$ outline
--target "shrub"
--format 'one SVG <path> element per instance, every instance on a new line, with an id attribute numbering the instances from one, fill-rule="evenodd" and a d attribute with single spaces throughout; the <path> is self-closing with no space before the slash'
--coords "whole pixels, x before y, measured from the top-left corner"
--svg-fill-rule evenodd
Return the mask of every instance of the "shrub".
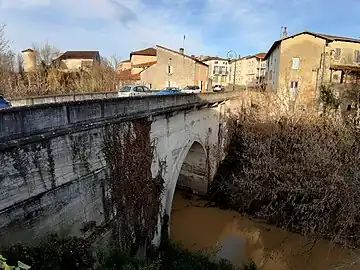
<path id="1" fill-rule="evenodd" d="M 83 239 L 74 237 L 60 238 L 56 235 L 51 235 L 46 238 L 37 245 L 33 247 L 18 243 L 8 249 L 3 250 L 2 253 L 8 260 L 8 264 L 15 265 L 17 261 L 21 261 L 31 266 L 31 269 L 50 269 L 54 270 L 61 269 L 89 269 L 95 264 L 95 258 L 91 249 L 90 243 Z"/>
<path id="2" fill-rule="evenodd" d="M 330 239 L 345 244 L 359 245 L 358 235 L 360 231 L 359 223 L 360 219 L 359 209 L 360 205 L 360 147 L 359 132 L 354 128 L 343 123 L 339 123 L 310 114 L 298 114 L 290 115 L 275 113 L 279 111 L 276 107 L 272 107 L 272 113 L 265 113 L 261 105 L 237 112 L 231 117 L 232 135 L 228 156 L 219 169 L 221 176 L 217 176 L 212 187 L 212 194 L 216 194 L 215 201 L 225 207 L 229 207 L 289 230 L 308 235 Z"/>

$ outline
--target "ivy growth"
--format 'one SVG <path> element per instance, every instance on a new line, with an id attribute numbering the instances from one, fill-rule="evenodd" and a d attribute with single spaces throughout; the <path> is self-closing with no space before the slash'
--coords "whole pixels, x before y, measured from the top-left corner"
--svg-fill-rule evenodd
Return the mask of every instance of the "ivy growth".
<path id="1" fill-rule="evenodd" d="M 326 85 L 321 85 L 320 88 L 320 99 L 324 105 L 324 107 L 329 109 L 336 110 L 338 109 L 341 103 L 339 98 L 334 94 L 330 86 Z"/>
<path id="2" fill-rule="evenodd" d="M 132 250 L 133 252 L 137 251 L 140 247 L 149 246 L 156 232 L 161 205 L 161 197 L 164 187 L 164 181 L 162 177 L 162 164 L 160 166 L 158 175 L 154 178 L 152 177 L 151 166 L 153 159 L 155 146 L 150 139 L 151 122 L 144 118 L 143 119 L 135 120 L 131 123 L 112 124 L 105 127 L 103 149 L 110 173 L 111 207 L 114 214 L 113 231 L 113 238 L 120 247 Z"/>

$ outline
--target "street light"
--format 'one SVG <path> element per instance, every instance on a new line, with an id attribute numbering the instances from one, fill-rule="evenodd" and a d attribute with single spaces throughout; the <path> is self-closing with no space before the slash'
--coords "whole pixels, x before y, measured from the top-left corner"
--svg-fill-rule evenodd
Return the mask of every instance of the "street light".
<path id="1" fill-rule="evenodd" d="M 232 62 L 230 61 L 235 59 L 234 69 L 233 74 L 233 91 L 235 91 L 235 82 L 236 66 L 236 62 L 237 62 L 236 60 L 238 56 L 237 56 L 236 52 L 235 52 L 231 50 L 227 53 L 227 56 L 229 64 Z"/>

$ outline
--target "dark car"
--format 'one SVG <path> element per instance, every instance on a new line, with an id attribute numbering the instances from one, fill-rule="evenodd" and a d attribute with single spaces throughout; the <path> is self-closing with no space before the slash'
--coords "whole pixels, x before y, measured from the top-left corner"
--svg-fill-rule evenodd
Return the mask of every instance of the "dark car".
<path id="1" fill-rule="evenodd" d="M 0 109 L 8 108 L 11 107 L 11 103 L 3 97 L 1 95 L 0 98 Z"/>
<path id="2" fill-rule="evenodd" d="M 169 95 L 180 94 L 182 93 L 180 89 L 176 87 L 168 87 L 156 93 L 158 95 Z"/>

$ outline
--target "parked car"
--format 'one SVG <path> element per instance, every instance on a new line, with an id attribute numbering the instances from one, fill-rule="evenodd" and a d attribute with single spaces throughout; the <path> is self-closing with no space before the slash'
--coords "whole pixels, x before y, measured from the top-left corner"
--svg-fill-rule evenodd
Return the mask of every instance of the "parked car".
<path id="1" fill-rule="evenodd" d="M 225 88 L 223 86 L 219 85 L 215 85 L 213 88 L 213 90 L 214 92 L 225 91 Z"/>
<path id="2" fill-rule="evenodd" d="M 195 86 L 196 85 L 192 86 L 187 86 L 181 91 L 184 93 L 192 93 L 197 94 L 201 93 L 201 90 L 199 86 Z"/>
<path id="3" fill-rule="evenodd" d="M 4 97 L 0 96 L 0 109 L 8 108 L 11 107 L 11 103 L 6 99 Z"/>
<path id="4" fill-rule="evenodd" d="M 175 87 L 168 87 L 164 89 L 158 92 L 157 91 L 157 95 L 168 95 L 181 94 L 182 92 L 179 88 Z"/>
<path id="5" fill-rule="evenodd" d="M 127 86 L 122 86 L 118 92 L 118 96 L 121 97 L 140 96 L 149 95 L 153 95 L 154 93 L 148 87 L 140 85 L 125 85 Z"/>

